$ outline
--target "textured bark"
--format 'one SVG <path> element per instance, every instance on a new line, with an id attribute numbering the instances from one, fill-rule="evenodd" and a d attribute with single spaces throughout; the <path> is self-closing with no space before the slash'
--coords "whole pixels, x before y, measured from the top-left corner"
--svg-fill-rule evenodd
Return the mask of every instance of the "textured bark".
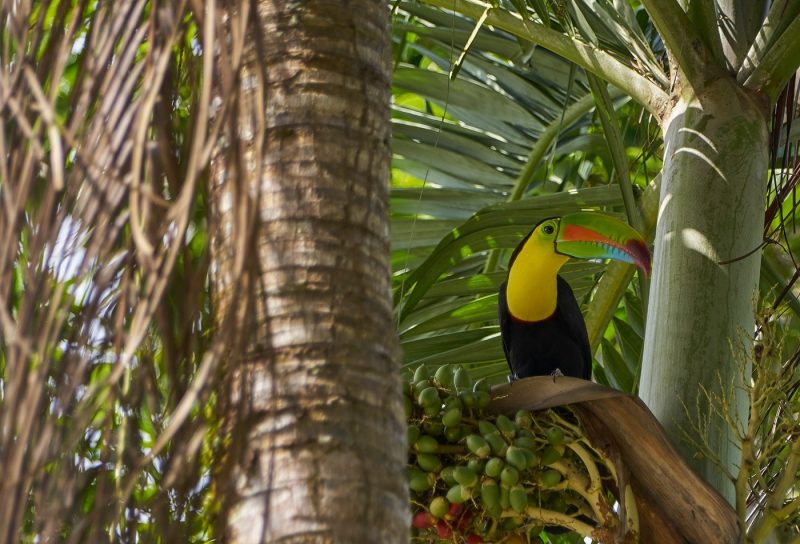
<path id="1" fill-rule="evenodd" d="M 405 427 L 389 289 L 388 204 L 390 47 L 386 4 L 376 1 L 285 1 L 256 2 L 257 11 L 249 14 L 243 66 L 232 85 L 239 97 L 219 161 L 213 169 L 212 217 L 217 227 L 214 247 L 218 317 L 223 320 L 227 308 L 245 308 L 240 348 L 230 355 L 228 374 L 228 458 L 216 477 L 222 496 L 227 539 L 232 542 L 407 542 L 408 534 Z"/>
<path id="2" fill-rule="evenodd" d="M 710 83 L 699 96 L 685 97 L 676 105 L 666 127 L 662 193 L 656 236 L 640 394 L 692 467 L 728 499 L 733 502 L 732 484 L 710 458 L 697 458 L 697 448 L 685 439 L 685 433 L 705 442 L 731 472 L 737 470 L 740 454 L 736 437 L 727 424 L 713 415 L 698 386 L 708 391 L 729 393 L 742 380 L 741 356 L 737 362 L 735 351 L 750 344 L 754 323 L 754 298 L 758 284 L 767 165 L 767 108 L 756 97 L 745 92 L 731 80 L 723 79 Z M 746 399 L 740 394 L 727 408 L 744 424 L 747 414 Z M 708 425 L 704 438 L 696 435 L 691 429 L 698 421 Z"/>

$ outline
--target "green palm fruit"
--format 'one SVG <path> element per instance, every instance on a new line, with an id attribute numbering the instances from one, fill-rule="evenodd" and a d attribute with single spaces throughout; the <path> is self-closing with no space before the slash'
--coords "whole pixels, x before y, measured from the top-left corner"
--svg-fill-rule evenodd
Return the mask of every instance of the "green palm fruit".
<path id="1" fill-rule="evenodd" d="M 421 453 L 435 453 L 437 450 L 439 445 L 437 440 L 433 436 L 427 435 L 421 435 L 415 443 L 414 446 L 416 450 Z"/>
<path id="2" fill-rule="evenodd" d="M 479 433 L 484 436 L 490 434 L 494 432 L 498 432 L 498 429 L 495 424 L 490 421 L 486 420 L 479 420 L 478 425 Z"/>
<path id="3" fill-rule="evenodd" d="M 456 443 L 462 438 L 463 432 L 461 425 L 459 425 L 452 427 L 445 427 L 444 432 L 444 436 L 447 441 L 451 443 Z"/>
<path id="4" fill-rule="evenodd" d="M 560 446 L 564 441 L 565 435 L 563 429 L 559 427 L 551 427 L 547 432 L 547 439 L 550 444 L 554 446 Z"/>
<path id="5" fill-rule="evenodd" d="M 424 379 L 413 383 L 413 390 L 417 396 L 423 390 L 429 387 L 433 387 L 432 381 L 428 379 Z M 416 396 L 413 398 L 417 398 Z"/>
<path id="6" fill-rule="evenodd" d="M 450 364 L 445 364 L 440 366 L 435 373 L 434 378 L 435 382 L 441 387 L 447 389 L 453 389 L 453 366 Z"/>
<path id="7" fill-rule="evenodd" d="M 510 500 L 509 495 L 511 486 L 504 483 L 500 485 L 500 505 L 503 510 L 510 508 Z"/>
<path id="8" fill-rule="evenodd" d="M 510 465 L 520 470 L 524 470 L 527 466 L 527 459 L 524 453 L 523 449 L 515 446 L 511 446 L 507 448 L 505 458 L 506 462 Z"/>
<path id="9" fill-rule="evenodd" d="M 529 438 L 535 440 L 536 437 L 535 437 L 533 433 L 530 429 L 521 428 L 518 430 L 517 437 L 520 438 Z"/>
<path id="10" fill-rule="evenodd" d="M 462 417 L 462 411 L 460 407 L 455 407 L 446 411 L 442 417 L 441 422 L 446 427 L 454 427 L 459 425 L 461 421 Z"/>
<path id="11" fill-rule="evenodd" d="M 540 459 L 538 455 L 531 449 L 523 448 L 523 452 L 526 458 L 526 464 L 527 468 L 533 468 L 539 465 Z"/>
<path id="12" fill-rule="evenodd" d="M 485 466 L 485 459 L 477 457 L 471 457 L 468 461 L 467 466 L 473 470 L 478 474 L 483 473 Z"/>
<path id="13" fill-rule="evenodd" d="M 444 401 L 444 410 L 445 412 L 455 408 L 463 409 L 463 405 L 458 397 L 453 395 L 448 395 Z"/>
<path id="14" fill-rule="evenodd" d="M 518 485 L 511 488 L 509 492 L 509 501 L 512 509 L 518 513 L 523 513 L 527 509 L 528 503 L 528 495 L 526 489 L 523 487 Z"/>
<path id="15" fill-rule="evenodd" d="M 403 397 L 403 403 L 404 413 L 407 420 L 412 416 L 413 412 L 413 402 L 410 397 L 404 394 Z"/>
<path id="16" fill-rule="evenodd" d="M 430 372 L 428 368 L 424 365 L 419 365 L 415 371 L 413 377 L 413 382 L 416 383 L 430 378 Z"/>
<path id="17" fill-rule="evenodd" d="M 466 437 L 467 447 L 469 451 L 478 456 L 484 458 L 489 456 L 491 452 L 491 448 L 488 442 L 484 438 L 479 435 L 471 434 Z"/>
<path id="18" fill-rule="evenodd" d="M 488 513 L 491 515 L 492 510 L 497 510 L 502 511 L 500 504 L 500 487 L 497 482 L 491 479 L 486 479 L 481 484 L 480 496 L 483 504 Z"/>
<path id="19" fill-rule="evenodd" d="M 506 416 L 501 414 L 496 417 L 495 423 L 499 431 L 507 438 L 512 438 L 515 436 L 518 429 L 516 423 Z"/>
<path id="20" fill-rule="evenodd" d="M 434 386 L 429 386 L 418 392 L 417 400 L 418 404 L 424 408 L 435 405 L 438 410 L 441 405 L 441 401 L 438 390 Z"/>
<path id="21" fill-rule="evenodd" d="M 491 478 L 495 478 L 499 477 L 501 472 L 505 465 L 504 461 L 497 457 L 493 457 L 488 459 L 485 465 L 484 469 L 484 473 Z"/>
<path id="22" fill-rule="evenodd" d="M 562 445 L 558 447 L 550 445 L 546 447 L 539 453 L 540 459 L 541 464 L 546 465 L 550 465 L 558 461 L 562 458 L 564 451 L 564 446 Z"/>
<path id="23" fill-rule="evenodd" d="M 466 408 L 476 408 L 477 404 L 476 394 L 471 391 L 464 390 L 459 392 L 458 397 Z"/>
<path id="24" fill-rule="evenodd" d="M 472 392 L 472 382 L 466 370 L 463 367 L 459 366 L 454 371 L 453 379 L 453 383 L 457 391 L 467 391 Z"/>
<path id="25" fill-rule="evenodd" d="M 560 483 L 562 479 L 562 476 L 560 472 L 554 469 L 549 469 L 539 474 L 538 480 L 540 484 L 544 487 L 551 487 L 556 485 Z"/>
<path id="26" fill-rule="evenodd" d="M 514 419 L 519 428 L 530 429 L 533 424 L 533 419 L 531 415 L 528 411 L 523 410 L 519 410 L 515 415 Z"/>
<path id="27" fill-rule="evenodd" d="M 538 445 L 534 439 L 526 436 L 521 436 L 514 439 L 513 443 L 515 446 L 531 450 L 536 450 Z"/>
<path id="28" fill-rule="evenodd" d="M 500 476 L 501 482 L 507 486 L 511 486 L 516 485 L 519 481 L 520 476 L 518 470 L 512 466 L 507 466 L 502 469 Z"/>
<path id="29" fill-rule="evenodd" d="M 436 454 L 428 453 L 419 453 L 417 456 L 417 465 L 424 471 L 432 473 L 438 473 L 442 468 L 442 463 L 440 459 Z"/>
<path id="30" fill-rule="evenodd" d="M 446 495 L 448 502 L 456 504 L 460 504 L 472 498 L 472 493 L 471 488 L 465 487 L 459 484 L 456 484 L 449 489 Z"/>
<path id="31" fill-rule="evenodd" d="M 489 443 L 492 453 L 497 456 L 505 456 L 508 447 L 508 443 L 506 441 L 499 432 L 494 432 L 483 436 L 488 443 Z"/>
<path id="32" fill-rule="evenodd" d="M 441 496 L 437 496 L 430 501 L 429 507 L 429 511 L 431 515 L 435 518 L 442 518 L 448 513 L 450 506 L 449 502 L 446 498 Z"/>
<path id="33" fill-rule="evenodd" d="M 452 486 L 457 483 L 454 476 L 454 471 L 455 467 L 451 466 L 446 466 L 439 471 L 439 476 L 448 486 Z"/>
<path id="34" fill-rule="evenodd" d="M 407 437 L 409 445 L 414 445 L 417 441 L 421 435 L 421 429 L 416 425 L 412 424 L 407 426 Z"/>
<path id="35" fill-rule="evenodd" d="M 412 467 L 409 470 L 409 486 L 412 491 L 419 493 L 423 493 L 431 489 L 435 483 L 436 479 L 435 475 Z"/>
<path id="36" fill-rule="evenodd" d="M 473 487 L 478 481 L 478 477 L 476 471 L 467 466 L 456 466 L 453 474 L 456 482 L 464 487 Z"/>

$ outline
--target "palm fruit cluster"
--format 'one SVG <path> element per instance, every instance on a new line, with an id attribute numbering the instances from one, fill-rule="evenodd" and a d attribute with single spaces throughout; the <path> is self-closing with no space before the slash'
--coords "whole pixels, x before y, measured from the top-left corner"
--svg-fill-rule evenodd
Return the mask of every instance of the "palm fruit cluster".
<path id="1" fill-rule="evenodd" d="M 573 414 L 564 408 L 533 413 L 521 410 L 512 417 L 490 413 L 490 384 L 483 379 L 473 382 L 463 367 L 443 364 L 432 376 L 429 369 L 420 365 L 406 386 L 405 406 L 408 423 L 409 463 L 408 471 L 413 514 L 412 531 L 415 542 L 451 542 L 472 544 L 494 542 L 509 544 L 540 542 L 539 534 L 569 531 L 596 538 L 618 523 L 612 491 L 615 487 L 613 464 L 589 444 Z"/>

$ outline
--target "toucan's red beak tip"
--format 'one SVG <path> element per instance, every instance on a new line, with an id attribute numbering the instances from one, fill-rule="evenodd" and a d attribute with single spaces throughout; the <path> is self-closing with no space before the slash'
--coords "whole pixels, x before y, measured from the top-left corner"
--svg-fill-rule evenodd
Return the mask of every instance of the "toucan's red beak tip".
<path id="1" fill-rule="evenodd" d="M 634 263 L 642 272 L 645 276 L 645 278 L 649 278 L 651 271 L 651 254 L 645 242 L 641 240 L 633 239 L 626 243 L 628 252 L 632 256 Z"/>

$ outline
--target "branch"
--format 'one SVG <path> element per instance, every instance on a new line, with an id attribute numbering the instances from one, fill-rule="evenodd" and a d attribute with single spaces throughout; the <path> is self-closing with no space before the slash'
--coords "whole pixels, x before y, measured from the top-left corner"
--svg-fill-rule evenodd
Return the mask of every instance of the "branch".
<path id="1" fill-rule="evenodd" d="M 595 529 L 591 526 L 566 514 L 539 507 L 529 506 L 524 513 L 529 517 L 546 524 L 558 525 L 569 529 L 579 534 L 584 537 L 591 537 Z M 502 516 L 516 516 L 517 514 L 512 511 L 507 514 L 505 512 Z"/>
<path id="2" fill-rule="evenodd" d="M 569 127 L 594 107 L 594 101 L 591 93 L 587 94 L 566 108 L 561 115 L 546 127 L 531 150 L 523 169 L 515 181 L 514 188 L 509 198 L 509 202 L 521 199 L 531 181 L 533 174 L 543 159 L 547 151 L 558 135 L 565 127 Z M 617 92 L 614 97 L 618 98 L 622 93 Z"/>
<path id="3" fill-rule="evenodd" d="M 721 77 L 725 74 L 722 66 L 716 62 L 684 10 L 680 6 L 675 0 L 642 0 L 642 3 L 649 14 L 667 48 L 677 64 L 677 68 L 685 77 L 688 83 L 697 91 L 702 87 L 705 81 Z"/>
<path id="4" fill-rule="evenodd" d="M 765 19 L 748 52 L 737 74 L 737 81 L 742 84 L 754 71 L 772 45 L 776 36 L 781 35 L 788 25 L 788 21 L 794 20 L 800 11 L 800 3 L 789 0 L 774 0 Z"/>
<path id="5" fill-rule="evenodd" d="M 774 101 L 789 79 L 800 67 L 800 40 L 798 36 L 800 32 L 800 15 L 797 15 L 780 35 L 767 49 L 761 56 L 760 63 L 755 53 L 753 72 L 744 80 L 743 86 L 766 93 L 770 99 Z M 748 62 L 751 60 L 748 54 Z"/>
<path id="6" fill-rule="evenodd" d="M 789 495 L 789 491 L 796 483 L 796 476 L 800 460 L 800 441 L 795 441 L 790 448 L 789 454 L 782 472 L 768 498 L 765 510 L 765 514 L 753 527 L 750 535 L 755 542 L 762 542 L 784 520 L 800 508 L 800 501 L 796 497 L 786 505 L 785 500 Z"/>
<path id="7" fill-rule="evenodd" d="M 613 103 L 609 95 L 606 83 L 592 74 L 588 74 L 588 79 L 592 93 L 595 97 L 596 109 L 602 124 L 612 161 L 616 179 L 621 191 L 627 218 L 630 225 L 640 233 L 644 233 L 645 229 L 644 220 L 635 199 L 631 182 L 627 156 L 621 132 L 614 111 Z M 639 279 L 643 314 L 647 316 L 647 310 L 649 286 L 649 279 L 640 274 Z"/>
<path id="8" fill-rule="evenodd" d="M 747 57 L 749 47 L 755 40 L 764 22 L 764 17 L 766 13 L 767 0 L 717 0 L 713 2 L 699 1 L 695 0 L 692 5 L 708 6 L 712 20 L 708 21 L 708 29 L 697 28 L 701 35 L 705 32 L 720 42 L 724 55 L 722 59 L 728 68 L 736 71 L 740 69 Z"/>
<path id="9" fill-rule="evenodd" d="M 614 114 L 614 107 L 605 82 L 601 80 L 592 74 L 588 74 L 588 80 L 592 94 L 594 98 L 598 115 L 601 122 L 615 172 L 615 176 L 620 188 L 628 221 L 632 227 L 640 232 L 644 231 L 644 224 L 636 203 L 630 179 L 630 174 L 626 152 L 621 132 Z"/>
<path id="10" fill-rule="evenodd" d="M 668 101 L 668 97 L 664 89 L 609 54 L 590 45 L 573 40 L 558 32 L 538 23 L 523 20 L 514 14 L 491 7 L 486 18 L 486 23 L 543 47 L 557 54 L 606 80 L 624 91 L 659 119 L 663 117 Z M 480 18 L 487 9 L 487 4 L 466 0 L 422 0 L 424 3 L 459 13 L 474 19 Z"/>
<path id="11" fill-rule="evenodd" d="M 721 63 L 725 61 L 725 56 L 720 38 L 715 7 L 713 2 L 694 0 L 688 5 L 687 16 L 713 56 L 717 61 Z"/>

